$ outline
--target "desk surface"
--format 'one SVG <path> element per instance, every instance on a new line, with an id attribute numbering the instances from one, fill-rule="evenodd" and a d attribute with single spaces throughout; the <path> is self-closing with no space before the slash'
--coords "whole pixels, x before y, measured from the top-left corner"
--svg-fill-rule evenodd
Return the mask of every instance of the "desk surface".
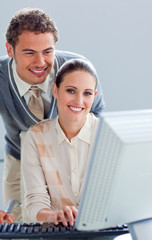
<path id="1" fill-rule="evenodd" d="M 127 234 L 123 234 L 114 238 L 113 240 L 132 240 L 132 238 L 130 234 L 128 232 Z"/>

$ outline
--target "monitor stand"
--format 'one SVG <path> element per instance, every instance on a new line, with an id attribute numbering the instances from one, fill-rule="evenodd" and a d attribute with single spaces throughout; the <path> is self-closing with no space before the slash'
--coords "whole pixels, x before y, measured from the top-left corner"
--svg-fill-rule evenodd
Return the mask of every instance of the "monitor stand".
<path id="1" fill-rule="evenodd" d="M 152 240 L 152 218 L 148 219 L 146 219 L 138 221 L 131 223 L 128 224 L 129 231 L 131 235 L 133 240 Z"/>
<path id="2" fill-rule="evenodd" d="M 134 222 L 128 224 L 127 223 L 130 234 L 124 234 L 113 239 L 116 240 L 152 240 L 152 218 L 149 219 L 146 219 Z"/>

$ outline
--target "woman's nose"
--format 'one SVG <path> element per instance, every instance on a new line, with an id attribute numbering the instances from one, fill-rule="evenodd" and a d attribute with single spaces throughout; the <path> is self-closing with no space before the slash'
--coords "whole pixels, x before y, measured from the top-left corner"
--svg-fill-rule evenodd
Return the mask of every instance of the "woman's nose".
<path id="1" fill-rule="evenodd" d="M 81 106 L 83 103 L 83 95 L 82 94 L 78 94 L 76 99 L 78 104 Z"/>

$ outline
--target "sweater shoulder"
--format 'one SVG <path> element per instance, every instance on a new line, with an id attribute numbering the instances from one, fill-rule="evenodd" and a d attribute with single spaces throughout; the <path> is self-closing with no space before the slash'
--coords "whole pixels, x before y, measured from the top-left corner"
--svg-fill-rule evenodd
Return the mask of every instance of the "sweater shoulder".
<path id="1" fill-rule="evenodd" d="M 66 51 L 56 50 L 55 52 L 55 56 L 57 59 L 60 65 L 61 65 L 66 61 L 71 59 L 78 58 L 86 59 L 84 56 L 73 52 Z"/>
<path id="2" fill-rule="evenodd" d="M 4 56 L 0 57 L 0 79 L 4 78 L 2 77 L 5 76 L 5 79 L 8 74 L 8 64 L 10 60 L 11 59 L 7 56 Z"/>
<path id="3" fill-rule="evenodd" d="M 0 59 L 0 70 L 8 68 L 7 67 L 8 63 L 10 60 L 10 59 L 6 54 L 5 56 L 1 56 Z"/>

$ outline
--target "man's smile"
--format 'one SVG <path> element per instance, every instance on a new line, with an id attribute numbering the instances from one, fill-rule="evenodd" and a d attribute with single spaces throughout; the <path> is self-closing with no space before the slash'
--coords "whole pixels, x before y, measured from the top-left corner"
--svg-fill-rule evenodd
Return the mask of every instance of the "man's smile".
<path id="1" fill-rule="evenodd" d="M 29 71 L 33 74 L 37 76 L 41 76 L 47 71 L 48 67 L 45 68 L 41 70 L 37 70 L 31 69 L 29 67 Z"/>

